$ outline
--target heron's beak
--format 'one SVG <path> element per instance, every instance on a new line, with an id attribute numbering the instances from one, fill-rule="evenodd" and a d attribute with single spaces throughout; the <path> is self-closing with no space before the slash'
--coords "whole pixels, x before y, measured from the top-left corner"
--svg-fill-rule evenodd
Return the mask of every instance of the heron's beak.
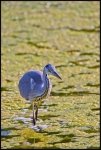
<path id="1" fill-rule="evenodd" d="M 53 75 L 58 78 L 62 80 L 62 79 L 58 73 L 56 72 L 55 71 Z"/>

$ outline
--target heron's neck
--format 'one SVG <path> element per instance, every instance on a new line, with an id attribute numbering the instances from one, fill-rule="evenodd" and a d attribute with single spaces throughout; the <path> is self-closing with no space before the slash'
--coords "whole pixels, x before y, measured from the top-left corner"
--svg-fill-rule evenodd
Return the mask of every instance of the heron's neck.
<path id="1" fill-rule="evenodd" d="M 49 88 L 49 80 L 47 76 L 48 76 L 48 75 L 44 69 L 43 72 L 43 78 L 45 85 L 46 92 Z"/>
<path id="2" fill-rule="evenodd" d="M 48 83 L 49 81 L 47 80 L 49 80 L 47 76 L 48 76 L 48 75 L 44 69 L 43 72 L 43 77 L 44 81 L 46 84 L 44 85 L 49 86 Z"/>
<path id="3" fill-rule="evenodd" d="M 43 76 L 46 77 L 47 77 L 47 74 L 44 68 L 43 72 Z"/>

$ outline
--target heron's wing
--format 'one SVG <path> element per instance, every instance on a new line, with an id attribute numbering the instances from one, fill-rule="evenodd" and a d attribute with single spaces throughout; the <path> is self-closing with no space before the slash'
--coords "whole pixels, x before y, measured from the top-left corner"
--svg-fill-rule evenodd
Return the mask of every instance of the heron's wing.
<path id="1" fill-rule="evenodd" d="M 36 83 L 33 78 L 30 78 L 30 89 L 33 91 L 36 84 Z"/>
<path id="2" fill-rule="evenodd" d="M 30 100 L 32 100 L 38 96 L 37 84 L 33 78 L 30 78 L 30 84 L 29 82 L 30 87 L 30 91 L 28 96 Z"/>
<path id="3" fill-rule="evenodd" d="M 21 96 L 25 98 L 25 99 L 29 99 L 29 95 L 33 88 L 34 88 L 35 84 L 34 80 L 29 77 L 28 74 L 24 74 L 26 75 L 23 75 L 19 82 L 19 85 L 18 85 L 20 92 Z"/>
<path id="4" fill-rule="evenodd" d="M 29 71 L 31 72 L 27 72 L 26 75 L 25 73 L 19 82 L 19 87 L 20 93 L 22 96 L 23 97 L 26 99 L 33 100 L 38 96 L 39 96 L 43 93 L 44 87 L 43 79 L 42 78 L 42 74 L 39 72 L 33 71 Z"/>
<path id="5" fill-rule="evenodd" d="M 40 83 L 37 77 L 37 81 L 34 79 L 33 78 L 30 78 L 30 93 L 29 93 L 29 99 L 32 99 L 33 100 L 35 98 L 42 95 L 44 91 L 44 83 L 43 80 L 40 80 Z M 37 82 L 38 81 L 38 82 Z"/>

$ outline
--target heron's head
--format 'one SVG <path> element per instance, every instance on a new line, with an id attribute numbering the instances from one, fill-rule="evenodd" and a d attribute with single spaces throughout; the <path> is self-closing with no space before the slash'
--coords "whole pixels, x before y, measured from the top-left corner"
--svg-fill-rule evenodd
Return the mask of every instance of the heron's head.
<path id="1" fill-rule="evenodd" d="M 46 74 L 50 74 L 60 79 L 62 79 L 58 73 L 57 73 L 56 69 L 53 65 L 49 64 L 48 64 L 44 67 L 44 71 Z"/>

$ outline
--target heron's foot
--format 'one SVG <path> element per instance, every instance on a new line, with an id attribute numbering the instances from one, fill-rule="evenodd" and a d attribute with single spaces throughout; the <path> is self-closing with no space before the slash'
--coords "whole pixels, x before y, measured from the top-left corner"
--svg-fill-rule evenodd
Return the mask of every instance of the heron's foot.
<path id="1" fill-rule="evenodd" d="M 33 118 L 33 125 L 36 125 L 36 120 L 37 119 Z"/>

